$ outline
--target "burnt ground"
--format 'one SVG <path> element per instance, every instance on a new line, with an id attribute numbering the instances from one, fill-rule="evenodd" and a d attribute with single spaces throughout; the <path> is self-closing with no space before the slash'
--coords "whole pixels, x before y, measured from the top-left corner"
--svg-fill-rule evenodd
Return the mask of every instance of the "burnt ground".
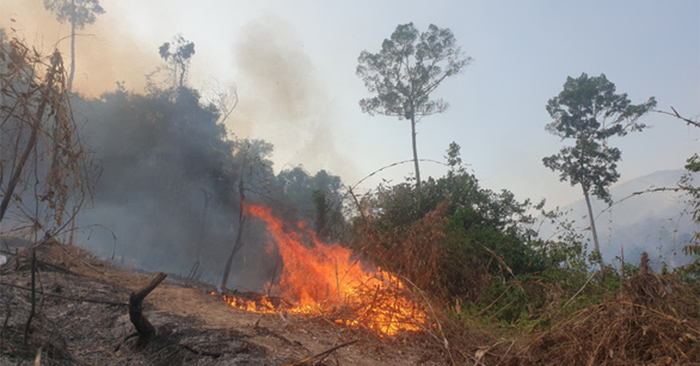
<path id="1" fill-rule="evenodd" d="M 260 315 L 232 308 L 219 297 L 192 286 L 181 285 L 169 278 L 159 285 L 144 301 L 144 314 L 157 329 L 158 336 L 144 347 L 137 346 L 137 337 L 127 338 L 136 332 L 129 319 L 127 302 L 130 294 L 150 282 L 153 275 L 122 269 L 96 259 L 88 253 L 75 247 L 47 243 L 37 249 L 35 315 L 27 328 L 31 310 L 31 261 L 28 249 L 20 253 L 3 266 L 0 280 L 0 365 L 34 364 L 39 365 L 243 365 L 425 365 L 449 363 L 437 340 L 427 334 L 409 334 L 390 339 L 360 330 L 345 328 L 323 318 L 304 318 L 287 315 Z M 308 358 L 347 342 L 356 342 L 331 352 L 327 357 Z"/>
<path id="2" fill-rule="evenodd" d="M 673 275 L 659 276 L 648 270 L 640 270 L 611 298 L 561 317 L 556 324 L 533 334 L 503 333 L 494 328 L 480 328 L 477 323 L 456 324 L 445 322 L 423 332 L 383 338 L 372 332 L 343 327 L 324 317 L 308 318 L 286 314 L 262 315 L 234 309 L 204 287 L 179 285 L 176 279 L 168 278 L 144 299 L 144 313 L 157 329 L 157 336 L 144 347 L 139 346 L 128 312 L 129 295 L 149 284 L 155 275 L 117 268 L 75 247 L 48 243 L 37 247 L 35 298 L 32 302 L 31 250 L 20 249 L 0 271 L 0 365 L 142 365 L 146 366 L 185 365 L 373 366 L 384 365 L 501 365 L 506 366 L 537 365 L 548 366 L 590 364 L 614 366 L 629 365 L 700 365 L 700 306 L 696 288 L 682 283 Z M 326 357 L 312 357 L 330 349 Z M 30 316 L 33 302 L 36 315 Z"/>

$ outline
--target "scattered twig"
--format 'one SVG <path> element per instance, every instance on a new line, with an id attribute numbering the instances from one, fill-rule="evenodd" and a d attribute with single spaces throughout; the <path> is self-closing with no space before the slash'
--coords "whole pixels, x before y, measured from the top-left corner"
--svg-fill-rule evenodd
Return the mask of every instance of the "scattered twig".
<path id="1" fill-rule="evenodd" d="M 694 328 L 689 324 L 686 321 L 680 320 L 674 317 L 644 305 L 637 304 L 627 301 L 621 301 L 620 303 L 625 305 L 639 308 L 650 311 L 666 319 L 674 322 L 679 325 L 684 325 L 688 329 L 696 334 L 700 335 L 700 330 Z"/>
<path id="2" fill-rule="evenodd" d="M 512 270 L 505 262 L 505 261 L 492 250 L 486 246 L 482 244 L 478 244 L 480 245 L 488 252 L 510 273 L 513 278 L 515 278 L 514 272 Z"/>
<path id="3" fill-rule="evenodd" d="M 223 353 L 213 352 L 203 351 L 195 349 L 192 347 L 188 345 L 181 345 L 179 346 L 197 355 L 203 356 L 207 356 L 211 357 L 215 359 L 220 357 Z M 247 349 L 247 346 L 244 346 L 244 349 Z M 239 353 L 243 351 L 237 351 L 239 352 L 235 352 L 235 353 Z"/>
<path id="4" fill-rule="evenodd" d="M 277 365 L 280 366 L 307 366 L 313 361 L 317 359 L 325 359 L 329 355 L 335 351 L 339 349 L 353 344 L 357 342 L 357 340 L 352 340 L 354 341 L 347 342 L 331 348 L 322 352 L 306 358 L 302 360 L 294 362 L 287 362 Z"/>
<path id="5" fill-rule="evenodd" d="M 415 288 L 421 296 L 424 301 L 428 306 L 435 321 L 439 332 L 442 337 L 442 341 L 443 345 L 448 353 L 452 366 L 456 366 L 456 364 L 449 345 L 449 342 L 446 337 L 443 330 L 442 325 L 439 320 L 435 311 L 425 295 L 421 289 L 417 286 L 409 279 L 404 276 L 400 276 Z M 432 332 L 429 333 L 432 335 Z"/>
<path id="6" fill-rule="evenodd" d="M 506 290 L 503 291 L 501 295 L 500 295 L 490 304 L 485 308 L 480 311 L 477 315 L 477 316 L 481 316 L 482 315 L 492 307 L 507 293 L 509 289 L 507 287 Z"/>
<path id="7" fill-rule="evenodd" d="M 583 291 L 588 284 L 598 271 L 593 271 L 584 284 L 566 303 L 562 306 L 559 312 L 560 312 L 576 297 Z"/>
<path id="8" fill-rule="evenodd" d="M 497 366 L 501 364 L 508 354 L 510 350 L 511 350 L 515 343 L 515 340 L 513 340 L 510 345 L 506 351 L 502 356 L 498 363 L 495 365 Z"/>

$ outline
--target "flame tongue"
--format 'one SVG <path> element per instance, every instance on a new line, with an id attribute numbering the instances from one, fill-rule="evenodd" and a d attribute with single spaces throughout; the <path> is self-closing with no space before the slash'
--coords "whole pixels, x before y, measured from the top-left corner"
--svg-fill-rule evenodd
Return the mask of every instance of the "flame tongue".
<path id="1" fill-rule="evenodd" d="M 271 215 L 270 209 L 262 206 L 251 206 L 246 207 L 249 213 L 267 223 L 269 235 L 273 238 L 277 245 L 284 264 L 278 288 L 281 296 L 294 302 L 303 307 L 316 305 L 323 302 L 334 304 L 338 303 L 338 293 L 343 294 L 350 292 L 366 274 L 355 261 L 351 259 L 352 251 L 337 244 L 325 245 L 319 243 L 314 233 L 306 229 L 303 224 L 298 228 L 305 236 L 296 231 L 285 231 L 283 223 Z M 304 242 L 304 238 L 312 241 L 308 247 Z"/>
<path id="2" fill-rule="evenodd" d="M 296 304 L 293 309 L 285 309 L 291 313 L 316 314 L 322 313 L 331 306 L 351 308 L 353 313 L 335 321 L 350 326 L 363 326 L 377 331 L 382 334 L 393 335 L 401 331 L 414 331 L 422 329 L 421 325 L 427 323 L 427 315 L 413 303 L 402 295 L 403 285 L 396 276 L 378 269 L 374 271 L 363 271 L 358 260 L 353 260 L 352 251 L 337 244 L 326 245 L 319 242 L 314 232 L 306 228 L 304 223 L 293 229 L 272 215 L 268 207 L 253 205 L 246 205 L 245 209 L 250 214 L 267 223 L 268 234 L 277 245 L 283 261 L 283 268 L 279 282 L 274 289 L 281 297 Z M 252 302 L 229 297 L 225 298 L 233 307 L 256 312 L 276 312 L 275 307 L 269 300 L 263 299 Z"/>

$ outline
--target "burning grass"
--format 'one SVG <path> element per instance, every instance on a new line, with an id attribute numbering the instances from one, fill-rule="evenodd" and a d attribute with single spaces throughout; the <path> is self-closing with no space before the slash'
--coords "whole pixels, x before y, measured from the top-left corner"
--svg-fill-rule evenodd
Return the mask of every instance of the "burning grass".
<path id="1" fill-rule="evenodd" d="M 425 329 L 429 321 L 425 311 L 412 298 L 404 283 L 396 276 L 379 268 L 369 268 L 353 257 L 352 251 L 337 244 L 327 245 L 319 242 L 314 232 L 308 229 L 304 223 L 292 228 L 272 215 L 270 209 L 262 206 L 248 205 L 246 209 L 248 213 L 265 222 L 272 243 L 276 244 L 284 264 L 278 283 L 266 285 L 275 296 L 230 294 L 224 297 L 231 306 L 248 311 L 262 313 L 297 314 L 311 316 L 322 316 L 339 324 L 355 328 L 369 329 L 383 335 L 393 336 L 403 332 L 419 331 Z"/>

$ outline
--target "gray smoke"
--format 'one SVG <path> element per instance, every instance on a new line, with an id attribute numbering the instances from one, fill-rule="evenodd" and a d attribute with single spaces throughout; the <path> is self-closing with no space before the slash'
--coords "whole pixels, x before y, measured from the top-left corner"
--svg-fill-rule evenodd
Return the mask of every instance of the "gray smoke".
<path id="1" fill-rule="evenodd" d="M 234 48 L 235 66 L 239 73 L 237 80 L 240 98 L 239 106 L 233 116 L 230 128 L 240 136 L 253 136 L 274 142 L 276 152 L 274 158 L 277 168 L 302 164 L 311 171 L 326 169 L 345 177 L 358 177 L 357 170 L 347 158 L 338 153 L 334 146 L 338 138 L 330 127 L 336 113 L 326 90 L 323 80 L 319 80 L 314 66 L 292 27 L 273 15 L 269 15 L 245 25 Z"/>

